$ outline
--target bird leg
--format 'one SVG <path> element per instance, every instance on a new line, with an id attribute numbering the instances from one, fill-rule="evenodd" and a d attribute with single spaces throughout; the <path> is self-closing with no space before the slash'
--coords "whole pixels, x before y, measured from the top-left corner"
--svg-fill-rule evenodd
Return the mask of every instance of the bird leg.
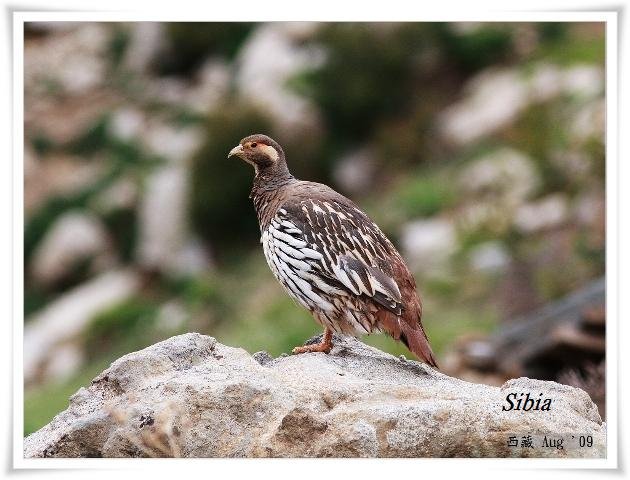
<path id="1" fill-rule="evenodd" d="M 292 353 L 295 354 L 307 353 L 316 352 L 320 352 L 329 353 L 333 346 L 332 341 L 333 332 L 330 328 L 326 328 L 321 342 L 317 344 L 307 345 L 293 348 Z"/>

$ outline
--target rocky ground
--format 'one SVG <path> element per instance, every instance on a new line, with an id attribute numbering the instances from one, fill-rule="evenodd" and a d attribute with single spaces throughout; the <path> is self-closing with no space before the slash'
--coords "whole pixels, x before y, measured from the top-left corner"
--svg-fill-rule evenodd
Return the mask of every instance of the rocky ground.
<path id="1" fill-rule="evenodd" d="M 398 457 L 605 457 L 606 431 L 596 407 L 584 391 L 555 383 L 522 378 L 508 381 L 499 388 L 451 378 L 423 364 L 390 355 L 352 339 L 336 339 L 336 345 L 330 355 L 318 353 L 273 358 L 264 352 L 251 355 L 239 348 L 228 347 L 207 336 L 191 333 L 171 338 L 140 351 L 125 355 L 71 397 L 70 406 L 49 424 L 25 439 L 25 457 Z M 529 436 L 536 442 L 545 436 L 573 433 L 592 437 L 592 448 L 534 448 L 508 445 L 512 435 L 520 442 Z M 503 411 L 507 394 L 528 392 L 552 400 L 550 411 Z"/>

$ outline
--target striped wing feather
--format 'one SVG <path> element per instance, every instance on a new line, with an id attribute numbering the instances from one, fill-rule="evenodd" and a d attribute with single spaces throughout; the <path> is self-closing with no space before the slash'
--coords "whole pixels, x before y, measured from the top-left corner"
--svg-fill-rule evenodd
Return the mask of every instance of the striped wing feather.
<path id="1" fill-rule="evenodd" d="M 351 294 L 368 297 L 396 315 L 400 315 L 403 308 L 401 293 L 396 282 L 392 277 L 393 271 L 391 265 L 392 255 L 396 255 L 395 249 L 374 223 L 362 212 L 353 206 L 333 201 L 312 200 L 308 199 L 282 209 L 277 213 L 282 225 L 287 227 L 285 232 L 306 243 L 306 249 L 320 253 L 319 257 L 308 262 L 316 269 L 317 274 L 331 287 L 340 288 Z"/>

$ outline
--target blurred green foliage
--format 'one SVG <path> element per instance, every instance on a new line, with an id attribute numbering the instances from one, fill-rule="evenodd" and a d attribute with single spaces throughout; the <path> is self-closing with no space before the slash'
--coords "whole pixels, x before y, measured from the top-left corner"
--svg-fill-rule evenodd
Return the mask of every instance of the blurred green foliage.
<path id="1" fill-rule="evenodd" d="M 152 330 L 157 314 L 157 305 L 147 299 L 132 299 L 111 307 L 97 315 L 86 330 L 84 339 L 85 351 L 92 359 L 101 356 L 122 343 L 128 343 L 129 339 L 137 339 L 149 346 L 153 337 Z"/>
<path id="2" fill-rule="evenodd" d="M 413 60 L 431 46 L 426 30 L 418 24 L 410 24 L 399 27 L 388 25 L 373 25 L 353 23 L 326 24 L 321 30 L 317 39 L 330 53 L 325 65 L 311 72 L 306 72 L 301 80 L 293 83 L 306 96 L 311 96 L 323 111 L 331 137 L 343 146 L 347 146 L 349 142 L 360 140 L 370 133 L 376 123 L 388 116 L 404 114 L 410 107 L 409 100 L 417 74 L 417 67 Z"/>
<path id="3" fill-rule="evenodd" d="M 233 251 L 248 243 L 259 234 L 254 210 L 248 197 L 254 174 L 250 166 L 234 158 L 227 158 L 227 153 L 244 137 L 254 132 L 265 132 L 270 130 L 270 122 L 261 112 L 248 106 L 226 101 L 226 105 L 208 118 L 205 125 L 206 141 L 194 158 L 191 170 L 192 194 L 190 205 L 191 222 L 198 234 L 221 251 L 226 245 Z"/>
<path id="4" fill-rule="evenodd" d="M 463 31 L 454 31 L 448 23 L 436 23 L 431 26 L 442 46 L 444 56 L 450 60 L 459 69 L 465 73 L 472 73 L 486 66 L 507 61 L 514 49 L 513 38 L 515 34 L 512 26 L 500 23 L 492 24 L 486 24 L 482 29 L 475 26 Z"/>
<path id="5" fill-rule="evenodd" d="M 397 192 L 396 199 L 406 218 L 423 217 L 429 217 L 449 208 L 455 203 L 457 196 L 454 185 L 446 180 L 429 176 L 417 176 L 404 183 Z"/>
<path id="6" fill-rule="evenodd" d="M 166 23 L 166 35 L 170 47 L 164 55 L 160 56 L 156 69 L 159 74 L 189 74 L 209 56 L 215 55 L 224 56 L 230 59 L 234 57 L 249 34 L 257 24 L 240 22 L 218 23 L 183 22 L 185 23 Z"/>

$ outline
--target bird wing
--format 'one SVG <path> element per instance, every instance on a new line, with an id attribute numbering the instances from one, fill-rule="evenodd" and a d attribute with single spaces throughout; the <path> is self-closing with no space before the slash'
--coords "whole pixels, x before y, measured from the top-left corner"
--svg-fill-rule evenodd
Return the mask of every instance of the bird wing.
<path id="1" fill-rule="evenodd" d="M 359 296 L 365 295 L 395 314 L 400 316 L 403 307 L 400 289 L 393 277 L 392 262 L 399 255 L 392 244 L 366 214 L 348 201 L 314 199 L 310 198 L 283 204 L 277 212 L 270 225 L 271 235 L 278 241 L 280 253 L 286 262 L 292 263 L 303 278 L 310 281 L 318 289 L 328 293 L 341 290 Z"/>

